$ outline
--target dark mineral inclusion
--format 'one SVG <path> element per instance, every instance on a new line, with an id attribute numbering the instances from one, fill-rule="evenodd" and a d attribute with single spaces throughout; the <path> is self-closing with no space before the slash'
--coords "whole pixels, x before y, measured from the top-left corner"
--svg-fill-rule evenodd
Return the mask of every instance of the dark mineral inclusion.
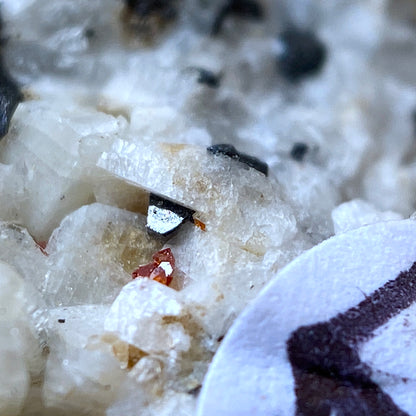
<path id="1" fill-rule="evenodd" d="M 295 381 L 296 416 L 329 416 L 333 414 L 340 416 L 410 416 L 395 404 L 391 398 L 371 379 L 372 369 L 360 360 L 358 346 L 372 337 L 375 330 L 385 324 L 393 317 L 409 307 L 416 301 L 416 261 L 409 270 L 400 273 L 395 280 L 389 281 L 356 306 L 336 316 L 328 321 L 298 328 L 287 341 L 287 351 Z"/>
<path id="2" fill-rule="evenodd" d="M 220 85 L 220 75 L 218 75 L 206 69 L 200 68 L 195 68 L 195 69 L 198 73 L 198 75 L 197 82 L 201 84 L 205 85 L 211 88 L 218 88 Z"/>
<path id="3" fill-rule="evenodd" d="M 303 160 L 309 149 L 308 145 L 304 143 L 295 143 L 292 148 L 290 154 L 293 159 L 299 162 L 303 161 Z"/>
<path id="4" fill-rule="evenodd" d="M 222 7 L 220 9 L 215 19 L 211 29 L 211 35 L 216 36 L 221 30 L 224 22 L 228 16 L 233 15 L 252 20 L 261 20 L 264 16 L 264 12 L 262 7 L 257 1 L 253 0 L 226 0 Z"/>
<path id="5" fill-rule="evenodd" d="M 22 100 L 22 95 L 19 88 L 15 82 L 10 76 L 7 72 L 4 66 L 3 62 L 0 62 L 0 140 L 7 134 L 9 127 L 11 119 L 17 106 Z"/>
<path id="6" fill-rule="evenodd" d="M 159 236 L 169 236 L 174 232 L 186 221 L 193 221 L 193 215 L 195 211 L 158 195 L 151 193 L 150 195 L 147 219 L 147 230 L 152 234 Z"/>
<path id="7" fill-rule="evenodd" d="M 172 19 L 177 15 L 176 6 L 176 0 L 125 0 L 125 3 L 128 9 L 133 13 L 142 18 L 146 18 L 153 15 L 157 15 L 167 20 Z"/>
<path id="8" fill-rule="evenodd" d="M 268 175 L 268 165 L 264 162 L 255 157 L 242 153 L 238 152 L 234 146 L 227 144 L 218 144 L 207 147 L 207 151 L 215 155 L 223 155 L 242 163 L 248 166 L 253 168 L 262 173 L 266 176 Z"/>
<path id="9" fill-rule="evenodd" d="M 290 28 L 282 32 L 279 37 L 283 49 L 277 60 L 279 72 L 288 80 L 292 82 L 296 82 L 306 77 L 317 74 L 322 68 L 326 60 L 327 54 L 327 50 L 325 45 L 313 32 L 294 28 Z"/>

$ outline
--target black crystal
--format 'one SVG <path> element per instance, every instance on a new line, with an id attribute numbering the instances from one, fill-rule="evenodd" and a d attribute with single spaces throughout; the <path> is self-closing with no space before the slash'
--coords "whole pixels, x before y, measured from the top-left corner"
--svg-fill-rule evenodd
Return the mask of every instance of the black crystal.
<path id="1" fill-rule="evenodd" d="M 228 144 L 218 144 L 207 147 L 207 151 L 215 155 L 223 155 L 233 159 L 253 168 L 262 173 L 266 176 L 268 175 L 268 165 L 264 162 L 257 158 L 243 153 L 238 152 L 236 148 L 232 145 Z"/>
<path id="2" fill-rule="evenodd" d="M 193 221 L 193 215 L 195 211 L 163 197 L 155 194 L 151 193 L 149 199 L 149 203 L 146 228 L 149 232 L 160 236 L 166 236 L 170 235 L 175 231 L 186 221 Z"/>
<path id="3" fill-rule="evenodd" d="M 201 68 L 195 68 L 196 71 L 198 71 L 198 75 L 197 82 L 201 84 L 205 85 L 211 88 L 218 88 L 220 85 L 220 76 L 216 74 L 211 71 Z"/>
<path id="4" fill-rule="evenodd" d="M 261 20 L 264 16 L 264 12 L 262 7 L 257 1 L 251 0 L 227 0 L 221 8 L 217 14 L 211 29 L 211 35 L 217 35 L 221 30 L 223 24 L 226 18 L 230 15 L 235 15 L 246 19 L 255 20 Z"/>
<path id="5" fill-rule="evenodd" d="M 18 86 L 8 73 L 4 67 L 2 62 L 0 62 L 0 139 L 4 137 L 7 133 L 9 128 L 10 122 L 13 115 L 18 104 L 22 101 L 23 97 Z"/>
<path id="6" fill-rule="evenodd" d="M 292 148 L 290 154 L 293 159 L 299 162 L 303 161 L 304 158 L 309 149 L 308 145 L 304 143 L 295 143 Z"/>
<path id="7" fill-rule="evenodd" d="M 153 15 L 157 15 L 162 17 L 168 20 L 175 18 L 177 13 L 175 0 L 125 0 L 125 3 L 128 9 L 133 13 L 142 18 L 145 18 Z"/>
<path id="8" fill-rule="evenodd" d="M 327 54 L 327 50 L 324 44 L 313 32 L 309 31 L 292 28 L 285 31 L 280 34 L 279 39 L 284 49 L 278 58 L 278 69 L 283 76 L 290 81 L 295 82 L 307 77 L 318 73 L 322 68 L 326 60 Z"/>

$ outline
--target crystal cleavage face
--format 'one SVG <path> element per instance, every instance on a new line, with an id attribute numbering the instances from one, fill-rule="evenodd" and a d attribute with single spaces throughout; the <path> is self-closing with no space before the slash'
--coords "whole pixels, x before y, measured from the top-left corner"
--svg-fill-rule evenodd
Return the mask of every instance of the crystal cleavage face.
<path id="1" fill-rule="evenodd" d="M 416 411 L 416 380 L 414 376 L 416 341 L 411 334 L 416 327 L 414 320 L 416 309 L 416 224 L 412 221 L 401 221 L 368 226 L 330 239 L 304 254 L 284 269 L 237 321 L 222 345 L 205 380 L 198 414 L 202 416 L 211 414 L 224 415 L 271 415 L 338 416 L 376 415 L 397 416 L 414 415 Z"/>

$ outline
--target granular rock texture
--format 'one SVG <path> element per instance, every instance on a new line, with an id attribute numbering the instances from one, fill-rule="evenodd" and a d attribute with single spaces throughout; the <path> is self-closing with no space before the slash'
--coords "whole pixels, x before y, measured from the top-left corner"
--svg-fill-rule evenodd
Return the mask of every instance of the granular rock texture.
<path id="1" fill-rule="evenodd" d="M 301 253 L 334 234 L 375 222 L 401 219 L 410 216 L 416 208 L 415 82 L 416 50 L 416 13 L 413 1 L 359 0 L 326 3 L 317 0 L 211 1 L 23 0 L 2 1 L 3 26 L 1 52 L 9 78 L 0 87 L 7 92 L 0 145 L 0 228 L 1 340 L 0 411 L 12 415 L 193 415 L 198 394 L 210 361 L 235 318 L 284 265 Z M 169 248 L 176 263 L 169 286 L 144 276 L 132 280 L 132 272 L 152 263 L 153 254 Z"/>

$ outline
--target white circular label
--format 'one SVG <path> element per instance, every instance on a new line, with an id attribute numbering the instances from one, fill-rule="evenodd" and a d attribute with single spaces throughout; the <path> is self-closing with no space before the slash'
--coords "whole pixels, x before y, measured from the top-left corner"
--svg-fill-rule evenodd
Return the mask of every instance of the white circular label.
<path id="1" fill-rule="evenodd" d="M 407 220 L 381 223 L 362 228 L 331 238 L 303 254 L 282 270 L 235 322 L 217 353 L 204 382 L 198 406 L 198 416 L 224 415 L 317 416 L 416 416 L 416 222 Z"/>

